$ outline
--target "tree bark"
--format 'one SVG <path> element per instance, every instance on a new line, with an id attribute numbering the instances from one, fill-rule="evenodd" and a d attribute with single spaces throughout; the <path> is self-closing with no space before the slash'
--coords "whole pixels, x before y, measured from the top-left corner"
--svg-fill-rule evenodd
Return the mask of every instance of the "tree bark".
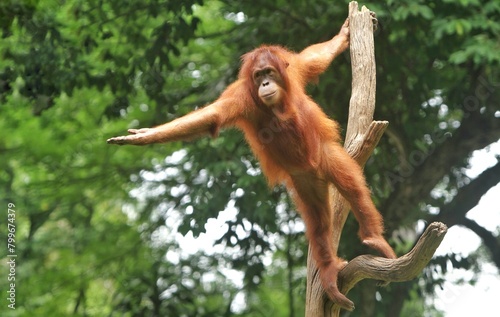
<path id="1" fill-rule="evenodd" d="M 374 50 L 373 23 L 370 12 L 365 6 L 359 11 L 357 2 L 352 1 L 349 6 L 350 50 L 352 69 L 352 93 L 350 101 L 349 118 L 344 146 L 348 152 L 361 166 L 365 164 L 381 137 L 388 124 L 388 121 L 373 121 L 373 115 L 375 107 L 376 74 Z M 339 274 L 339 289 L 345 294 L 358 282 L 366 277 L 387 281 L 401 281 L 413 278 L 419 273 L 428 262 L 444 236 L 447 227 L 442 224 L 438 223 L 431 225 L 415 248 L 406 255 L 395 260 L 391 260 L 367 255 L 360 256 L 352 260 Z M 312 257 L 310 248 L 307 263 L 306 317 L 326 317 L 339 316 L 340 308 L 326 298 L 320 283 L 317 266 Z M 337 253 L 342 230 L 349 212 L 349 205 L 336 189 L 332 188 L 333 195 L 334 225 L 335 231 L 331 234 L 334 241 L 334 252 Z"/>
<path id="2" fill-rule="evenodd" d="M 375 67 L 373 25 L 369 10 L 364 7 L 360 13 L 357 2 L 353 1 L 349 6 L 350 51 L 352 68 L 352 93 L 350 101 L 349 116 L 344 146 L 350 155 L 354 157 L 359 164 L 363 166 L 374 149 L 387 126 L 388 121 L 372 121 L 375 106 L 376 72 Z M 333 316 L 331 313 L 332 303 L 325 298 L 318 274 L 318 270 L 309 249 L 307 265 L 306 317 L 314 317 Z M 331 233 L 334 241 L 334 252 L 337 253 L 342 230 L 349 212 L 349 205 L 337 190 L 332 188 L 333 196 L 334 224 L 335 232 Z"/>

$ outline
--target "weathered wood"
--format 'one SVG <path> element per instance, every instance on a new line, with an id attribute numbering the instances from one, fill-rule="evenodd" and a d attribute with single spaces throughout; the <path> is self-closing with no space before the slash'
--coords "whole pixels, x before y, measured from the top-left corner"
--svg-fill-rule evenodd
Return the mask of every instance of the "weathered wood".
<path id="1" fill-rule="evenodd" d="M 350 101 L 349 116 L 345 142 L 344 146 L 351 156 L 363 167 L 378 143 L 388 124 L 388 121 L 372 121 L 375 107 L 376 75 L 373 32 L 373 23 L 370 11 L 365 6 L 359 11 L 357 2 L 352 1 L 349 6 L 350 51 L 352 70 L 352 93 Z M 369 278 L 389 282 L 405 281 L 415 278 L 428 263 L 445 235 L 447 228 L 443 223 L 433 223 L 428 228 L 416 245 L 409 253 L 397 259 L 392 260 L 368 255 L 363 255 L 355 258 L 340 272 L 338 282 L 341 291 L 344 295 L 357 283 L 362 279 Z M 309 250 L 307 266 L 306 317 L 338 317 L 340 313 L 340 307 L 331 302 L 324 294 L 319 278 L 318 270 Z M 337 252 L 342 230 L 349 212 L 349 205 L 332 185 L 331 191 L 333 196 L 334 224 L 336 231 L 331 234 L 334 241 L 334 251 Z"/>
<path id="2" fill-rule="evenodd" d="M 344 146 L 349 153 L 363 167 L 388 125 L 388 121 L 372 121 L 375 107 L 375 99 L 376 81 L 373 32 L 373 22 L 369 10 L 364 7 L 359 12 L 357 2 L 353 1 L 349 6 L 350 51 L 352 70 L 352 92 L 349 110 L 349 117 Z M 306 317 L 315 317 L 332 316 L 331 303 L 324 295 L 318 275 L 318 270 L 309 249 L 307 266 Z M 334 228 L 339 229 L 331 234 L 334 241 L 334 252 L 337 253 L 342 230 L 349 212 L 349 205 L 332 185 L 334 217 Z"/>
<path id="3" fill-rule="evenodd" d="M 447 231 L 447 226 L 439 222 L 434 222 L 429 225 L 412 250 L 406 254 L 396 259 L 388 259 L 371 255 L 362 255 L 355 258 L 341 271 L 339 273 L 340 289 L 343 294 L 347 294 L 357 283 L 364 279 L 369 278 L 389 282 L 401 282 L 413 279 L 422 271 L 434 255 L 434 253 L 442 241 Z M 340 308 L 338 305 L 332 305 L 333 316 L 339 316 Z"/>

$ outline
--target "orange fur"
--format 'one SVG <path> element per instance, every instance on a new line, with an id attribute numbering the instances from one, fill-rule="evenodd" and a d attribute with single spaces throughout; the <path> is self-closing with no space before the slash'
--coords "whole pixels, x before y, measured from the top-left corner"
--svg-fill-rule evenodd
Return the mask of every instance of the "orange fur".
<path id="1" fill-rule="evenodd" d="M 109 143 L 138 145 L 188 139 L 204 134 L 216 135 L 222 127 L 235 126 L 243 131 L 246 139 L 261 164 L 262 169 L 271 186 L 282 182 L 287 186 L 305 223 L 314 258 L 318 266 L 323 287 L 330 298 L 346 309 L 352 309 L 354 304 L 337 289 L 337 274 L 344 264 L 334 253 L 331 236 L 333 224 L 329 183 L 333 183 L 350 204 L 353 212 L 360 225 L 359 235 L 364 242 L 389 258 L 394 258 L 395 254 L 382 235 L 383 231 L 382 217 L 373 204 L 360 167 L 347 153 L 339 143 L 340 138 L 337 123 L 327 117 L 321 109 L 305 92 L 305 85 L 325 70 L 334 58 L 348 47 L 348 36 L 340 33 L 330 41 L 313 45 L 297 54 L 278 46 L 262 46 L 242 56 L 242 66 L 237 80 L 226 89 L 214 103 L 173 121 L 151 129 L 129 130 L 131 135 L 108 139 Z M 276 88 L 269 94 L 270 85 Z M 261 97 L 261 89 L 267 93 Z"/>

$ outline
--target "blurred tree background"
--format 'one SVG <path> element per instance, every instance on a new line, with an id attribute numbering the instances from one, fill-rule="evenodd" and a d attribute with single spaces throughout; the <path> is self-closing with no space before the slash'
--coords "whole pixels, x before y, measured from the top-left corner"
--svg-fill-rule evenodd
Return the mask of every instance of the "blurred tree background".
<path id="1" fill-rule="evenodd" d="M 300 220 L 282 188 L 269 189 L 240 132 L 227 131 L 218 138 L 143 147 L 107 146 L 104 140 L 134 127 L 147 127 L 169 121 L 215 99 L 237 75 L 240 55 L 263 43 L 281 44 L 295 51 L 335 36 L 347 15 L 347 1 L 309 0 L 264 1 L 204 0 L 4 0 L 0 2 L 0 197 L 4 225 L 8 203 L 16 204 L 17 285 L 15 310 L 7 309 L 6 293 L 2 292 L 1 316 L 302 316 L 304 312 L 306 243 Z M 472 152 L 486 148 L 500 139 L 500 0 L 386 1 L 362 3 L 378 14 L 379 28 L 375 35 L 378 80 L 376 119 L 390 121 L 390 126 L 365 170 L 376 203 L 385 217 L 389 240 L 400 254 L 408 252 L 425 222 L 436 220 L 468 228 L 482 238 L 482 248 L 467 258 L 453 253 L 437 257 L 418 279 L 377 289 L 374 282 L 363 282 L 349 294 L 358 309 L 348 316 L 440 316 L 432 299 L 452 267 L 479 272 L 483 263 L 492 263 L 500 269 L 500 232 L 488 230 L 466 216 L 485 193 L 500 182 L 499 160 L 472 176 L 467 173 Z M 308 92 L 345 129 L 350 93 L 350 55 L 343 54 Z M 217 216 L 226 222 L 217 229 L 213 248 L 187 250 L 180 242 L 185 235 L 211 240 L 204 232 Z M 340 255 L 349 259 L 366 251 L 356 237 L 357 224 L 350 218 L 343 235 Z M 1 247 L 2 272 L 6 272 L 6 251 Z M 0 289 L 7 290 L 7 273 L 2 273 Z M 1 226 L 2 241 L 6 241 L 7 225 Z"/>

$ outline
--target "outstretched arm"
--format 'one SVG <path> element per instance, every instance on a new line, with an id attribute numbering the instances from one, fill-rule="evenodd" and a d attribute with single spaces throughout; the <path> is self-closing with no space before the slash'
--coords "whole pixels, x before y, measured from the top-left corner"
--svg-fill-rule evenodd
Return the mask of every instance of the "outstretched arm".
<path id="1" fill-rule="evenodd" d="M 240 102 L 235 98 L 223 98 L 207 106 L 167 123 L 153 128 L 133 129 L 127 130 L 131 135 L 114 137 L 107 140 L 107 143 L 123 145 L 125 144 L 142 145 L 154 143 L 163 143 L 171 141 L 186 140 L 208 134 L 215 136 L 222 127 L 232 125 L 242 113 L 240 106 Z"/>
<path id="2" fill-rule="evenodd" d="M 305 77 L 306 81 L 312 80 L 325 71 L 333 60 L 336 57 L 348 48 L 349 44 L 349 21 L 346 20 L 340 30 L 339 33 L 330 40 L 326 42 L 315 44 L 308 47 L 299 53 L 298 57 L 300 61 L 301 69 Z"/>

